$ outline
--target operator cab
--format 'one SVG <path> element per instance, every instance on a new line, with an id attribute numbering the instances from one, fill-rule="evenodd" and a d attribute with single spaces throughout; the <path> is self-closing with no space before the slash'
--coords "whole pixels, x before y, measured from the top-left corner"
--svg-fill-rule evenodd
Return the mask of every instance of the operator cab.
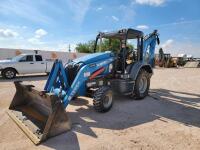
<path id="1" fill-rule="evenodd" d="M 142 60 L 143 54 L 142 50 L 143 36 L 143 32 L 133 29 L 123 29 L 116 32 L 110 32 L 108 33 L 104 32 L 104 33 L 101 32 L 97 35 L 95 44 L 94 48 L 94 52 L 98 51 L 102 52 L 101 51 L 109 50 L 113 52 L 116 56 L 115 69 L 118 73 L 123 74 L 129 73 L 130 69 L 131 71 L 131 66 L 133 66 L 134 62 L 138 62 L 138 61 Z M 105 47 L 106 44 L 107 46 L 109 42 L 109 47 Z"/>

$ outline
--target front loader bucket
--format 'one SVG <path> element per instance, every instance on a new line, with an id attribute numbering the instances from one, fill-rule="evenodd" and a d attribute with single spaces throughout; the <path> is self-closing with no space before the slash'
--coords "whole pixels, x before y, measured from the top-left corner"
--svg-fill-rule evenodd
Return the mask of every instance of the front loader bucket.
<path id="1" fill-rule="evenodd" d="M 8 114 L 25 133 L 35 144 L 39 144 L 40 142 L 45 140 L 50 137 L 55 136 L 64 132 L 71 129 L 71 122 L 70 122 L 65 110 L 62 105 L 61 102 L 58 97 L 52 94 L 43 92 L 40 92 L 33 88 L 33 86 L 29 85 L 24 85 L 19 82 L 15 82 L 16 92 L 16 93 L 9 107 Z"/>

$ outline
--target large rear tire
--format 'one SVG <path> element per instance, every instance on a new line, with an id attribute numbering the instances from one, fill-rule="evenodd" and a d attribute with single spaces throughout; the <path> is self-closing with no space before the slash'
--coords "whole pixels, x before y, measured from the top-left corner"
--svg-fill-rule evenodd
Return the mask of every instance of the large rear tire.
<path id="1" fill-rule="evenodd" d="M 135 100 L 140 100 L 144 98 L 148 95 L 150 84 L 150 76 L 148 72 L 146 70 L 142 69 L 141 69 L 139 73 L 135 82 L 134 90 L 134 94 L 133 92 Z"/>
<path id="2" fill-rule="evenodd" d="M 96 90 L 93 95 L 93 101 L 94 109 L 98 112 L 106 112 L 110 110 L 113 104 L 113 94 L 111 88 L 108 86 L 101 86 L 103 87 L 98 87 L 100 88 Z"/>

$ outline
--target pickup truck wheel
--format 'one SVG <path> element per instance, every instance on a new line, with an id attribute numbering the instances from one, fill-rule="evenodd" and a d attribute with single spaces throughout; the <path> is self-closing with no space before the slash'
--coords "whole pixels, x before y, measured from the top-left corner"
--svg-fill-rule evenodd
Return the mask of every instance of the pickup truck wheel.
<path id="1" fill-rule="evenodd" d="M 13 69 L 11 68 L 9 68 L 2 71 L 2 76 L 7 79 L 12 79 L 16 77 L 16 71 Z"/>
<path id="2" fill-rule="evenodd" d="M 135 80 L 134 92 L 133 92 L 135 100 L 140 100 L 147 96 L 149 91 L 150 83 L 150 78 L 149 74 L 146 70 L 142 69 L 141 69 L 137 77 L 136 82 Z"/>
<path id="3" fill-rule="evenodd" d="M 93 101 L 94 109 L 98 112 L 106 112 L 110 110 L 112 106 L 113 102 L 113 96 L 111 88 L 108 86 L 101 86 L 103 87 L 98 87 L 100 88 L 93 93 Z"/>

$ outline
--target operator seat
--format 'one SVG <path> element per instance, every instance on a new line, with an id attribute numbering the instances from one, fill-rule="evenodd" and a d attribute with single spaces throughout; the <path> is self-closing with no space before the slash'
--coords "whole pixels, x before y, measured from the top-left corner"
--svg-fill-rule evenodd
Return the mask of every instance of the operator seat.
<path id="1" fill-rule="evenodd" d="M 134 61 L 129 64 L 126 62 L 127 58 L 128 58 L 129 52 L 130 51 L 129 47 L 126 47 L 126 49 L 124 48 L 121 49 L 119 54 L 118 55 L 119 59 L 117 61 L 117 69 L 118 71 L 122 71 L 123 67 L 123 60 L 124 62 L 125 61 L 125 65 L 126 72 L 128 72 L 129 73 L 133 65 Z M 133 58 L 132 59 L 136 58 L 135 57 L 134 53 L 133 55 Z M 124 55 L 125 59 L 123 58 Z"/>
<path id="2" fill-rule="evenodd" d="M 124 57 L 124 54 L 126 59 L 127 52 L 125 48 L 121 48 L 121 49 L 118 55 L 117 64 L 117 71 L 122 71 L 123 67 L 123 62 L 124 60 L 123 55 Z"/>
<path id="3" fill-rule="evenodd" d="M 137 59 L 137 51 L 136 50 L 132 50 L 132 52 L 131 53 L 129 53 L 129 55 L 127 57 L 130 57 L 128 59 L 130 59 L 131 62 L 128 64 L 128 63 L 126 63 L 126 71 L 127 73 L 130 73 L 130 72 Z M 131 55 L 131 56 L 130 56 Z"/>

